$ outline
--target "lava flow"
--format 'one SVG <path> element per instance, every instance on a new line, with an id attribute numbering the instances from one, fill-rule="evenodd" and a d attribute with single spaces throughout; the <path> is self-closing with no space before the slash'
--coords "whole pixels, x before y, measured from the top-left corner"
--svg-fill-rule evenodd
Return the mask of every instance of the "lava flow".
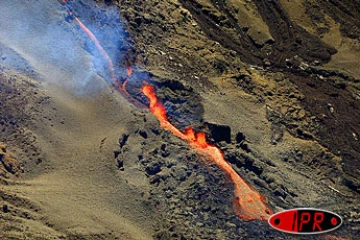
<path id="1" fill-rule="evenodd" d="M 262 220 L 266 220 L 273 212 L 264 204 L 263 199 L 260 194 L 251 188 L 235 171 L 228 162 L 224 159 L 223 154 L 218 148 L 207 143 L 205 135 L 203 132 L 195 133 L 191 127 L 190 127 L 183 133 L 169 122 L 166 115 L 166 111 L 163 105 L 158 100 L 155 94 L 153 86 L 143 85 L 142 92 L 150 99 L 150 111 L 156 116 L 160 122 L 161 126 L 183 140 L 187 141 L 193 147 L 197 150 L 199 154 L 209 157 L 212 160 L 224 171 L 230 176 L 235 186 L 235 195 L 234 208 L 237 215 L 241 218 L 247 220 L 253 220 L 257 219 Z M 62 0 L 62 1 L 70 15 L 77 21 L 79 25 L 95 44 L 107 62 L 110 73 L 113 86 L 121 93 L 131 102 L 138 107 L 143 107 L 143 105 L 129 95 L 126 89 L 126 85 L 132 73 L 132 68 L 129 66 L 127 73 L 127 77 L 123 84 L 121 85 L 116 77 L 113 63 L 108 55 L 95 36 L 72 12 L 67 4 L 66 0 Z"/>
<path id="2" fill-rule="evenodd" d="M 96 37 L 82 22 L 80 19 L 75 16 L 68 5 L 66 0 L 62 0 L 62 2 L 69 14 L 71 16 L 76 20 L 80 27 L 89 37 L 95 44 L 98 49 L 107 62 L 108 68 L 109 69 L 112 82 L 112 84 L 115 88 L 119 92 L 129 101 L 139 108 L 143 108 L 145 106 L 144 105 L 132 97 L 131 96 L 126 89 L 126 85 L 132 73 L 132 66 L 128 67 L 127 73 L 127 77 L 122 86 L 116 76 L 113 62 Z"/>
<path id="3" fill-rule="evenodd" d="M 149 100 L 150 104 L 150 111 L 158 118 L 161 127 L 169 131 L 176 136 L 187 142 L 200 154 L 209 158 L 213 161 L 224 171 L 229 175 L 234 184 L 235 201 L 234 202 L 234 209 L 238 217 L 247 220 L 267 220 L 272 213 L 272 212 L 265 204 L 261 195 L 247 184 L 236 172 L 232 167 L 224 158 L 223 154 L 220 149 L 208 143 L 207 144 L 205 133 L 201 132 L 195 133 L 191 126 L 183 133 L 168 121 L 166 114 L 166 111 L 162 103 L 158 100 L 154 90 L 154 87 L 146 84 L 142 87 L 142 91 Z"/>
<path id="4" fill-rule="evenodd" d="M 117 80 L 114 69 L 114 66 L 110 58 L 107 53 L 101 45 L 97 38 L 95 36 L 79 19 L 76 16 L 75 17 L 67 4 L 66 0 L 62 0 L 62 1 L 65 5 L 70 16 L 74 17 L 74 18 L 78 23 L 81 28 L 90 38 L 95 44 L 105 59 L 108 65 L 111 76 L 113 82 L 114 84 Z"/>
<path id="5" fill-rule="evenodd" d="M 132 73 L 132 67 L 129 67 L 127 71 L 127 77 L 122 86 L 122 90 L 128 95 L 130 96 L 131 95 L 127 92 L 126 87 L 126 85 Z"/>

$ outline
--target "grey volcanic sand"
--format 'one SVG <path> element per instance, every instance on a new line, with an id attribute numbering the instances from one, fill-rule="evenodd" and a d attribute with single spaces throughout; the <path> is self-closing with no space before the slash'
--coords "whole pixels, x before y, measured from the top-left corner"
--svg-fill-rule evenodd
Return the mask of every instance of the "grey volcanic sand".
<path id="1" fill-rule="evenodd" d="M 0 2 L 0 139 L 25 170 L 18 178 L 9 172 L 3 176 L 4 164 L 0 164 L 0 238 L 29 239 L 216 239 L 265 239 L 269 236 L 278 239 L 299 239 L 271 229 L 265 221 L 245 221 L 236 217 L 232 208 L 233 184 L 216 165 L 200 157 L 185 143 L 160 128 L 158 121 L 147 110 L 134 107 L 109 85 L 106 63 L 74 20 L 70 19 L 59 1 L 34 1 L 6 0 Z M 306 23 L 310 33 L 297 27 L 281 28 L 282 17 L 299 18 L 309 13 L 304 4 L 293 5 L 303 10 L 287 16 L 275 6 L 278 2 L 289 12 L 294 11 L 287 1 L 227 1 L 218 5 L 209 0 L 195 1 L 116 1 L 134 44 L 129 50 L 129 59 L 121 59 L 117 51 L 126 47 L 116 45 L 105 30 L 117 32 L 115 38 L 126 37 L 111 21 L 115 9 L 95 4 L 95 1 L 71 1 L 74 11 L 87 26 L 94 30 L 116 65 L 126 65 L 121 62 L 127 60 L 137 66 L 128 87 L 128 91 L 146 104 L 146 99 L 138 93 L 143 76 L 150 75 L 160 100 L 164 101 L 171 121 L 182 130 L 190 124 L 197 130 L 206 130 L 208 139 L 224 151 L 225 157 L 245 180 L 265 197 L 268 205 L 276 212 L 295 207 L 318 207 L 333 211 L 343 216 L 346 224 L 338 231 L 343 236 L 355 236 L 359 231 L 358 194 L 359 184 L 355 158 L 358 154 L 357 125 L 359 109 L 357 99 L 358 81 L 331 68 L 338 64 L 356 75 L 358 71 L 342 51 L 331 60 L 334 49 L 321 42 L 316 34 L 318 23 Z M 355 56 L 358 52 L 357 42 L 340 35 L 335 23 L 325 17 L 330 29 L 323 36 L 326 43 L 333 35 L 346 44 L 339 49 L 357 49 L 351 53 Z M 92 11 L 104 12 L 105 19 L 91 21 Z M 245 11 L 248 15 L 249 32 L 242 24 Z M 235 4 L 239 9 L 239 15 L 232 17 Z M 339 9 L 342 17 L 339 22 L 347 21 L 343 11 Z M 273 54 L 267 59 L 263 59 L 270 48 Z M 305 71 L 304 64 L 316 64 Z M 214 141 L 224 134 L 227 140 Z M 290 47 L 296 36 L 298 45 Z M 150 73 L 140 73 L 140 66 Z M 329 62 L 326 68 L 318 65 Z M 205 127 L 214 126 L 215 131 Z M 117 69 L 120 74 L 125 70 Z"/>
<path id="2" fill-rule="evenodd" d="M 51 167 L 47 170 L 29 169 L 18 186 L 4 187 L 5 190 L 32 201 L 40 206 L 55 229 L 61 232 L 70 232 L 88 235 L 92 233 L 113 232 L 125 238 L 140 239 L 150 239 L 152 232 L 151 223 L 146 220 L 151 217 L 140 203 L 144 175 L 137 171 L 132 171 L 134 183 L 127 185 L 115 167 L 112 151 L 117 147 L 118 138 L 127 128 L 132 118 L 132 107 L 123 99 L 112 92 L 103 79 L 94 72 L 92 57 L 83 47 L 83 41 L 76 39 L 80 34 L 74 34 L 73 26 L 65 22 L 64 17 L 65 12 L 58 1 L 1 1 L 0 8 L 2 13 L 0 17 L 0 43 L 13 51 L 30 65 L 41 78 L 42 88 L 50 98 L 50 103 L 40 110 L 42 115 L 54 117 L 52 123 L 37 121 L 31 131 L 37 137 L 37 142 L 46 158 L 44 164 Z M 11 67 L 12 62 L 9 56 L 4 66 Z M 101 141 L 106 138 L 105 144 L 99 149 Z"/>

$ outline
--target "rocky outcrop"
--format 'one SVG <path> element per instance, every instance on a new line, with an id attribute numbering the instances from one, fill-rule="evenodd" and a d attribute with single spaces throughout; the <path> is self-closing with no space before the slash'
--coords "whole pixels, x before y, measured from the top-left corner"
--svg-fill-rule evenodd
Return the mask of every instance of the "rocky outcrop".
<path id="1" fill-rule="evenodd" d="M 7 148 L 5 144 L 1 142 L 0 143 L 0 163 L 3 165 L 0 165 L 0 176 L 6 177 L 7 176 L 6 172 L 10 173 L 17 176 L 22 172 L 22 168 L 18 162 L 11 153 L 7 151 Z"/>

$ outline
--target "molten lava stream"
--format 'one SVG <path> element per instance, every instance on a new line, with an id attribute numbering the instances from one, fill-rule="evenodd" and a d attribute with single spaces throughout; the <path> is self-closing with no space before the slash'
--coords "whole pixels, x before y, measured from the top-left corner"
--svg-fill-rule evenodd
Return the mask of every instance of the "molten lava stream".
<path id="1" fill-rule="evenodd" d="M 111 76 L 113 82 L 114 84 L 117 80 L 115 73 L 114 66 L 109 56 L 100 43 L 94 34 L 82 23 L 80 19 L 79 19 L 75 16 L 74 15 L 67 4 L 67 2 L 66 0 L 62 0 L 63 3 L 67 9 L 68 12 L 70 16 L 74 17 L 74 18 L 78 23 L 81 28 L 90 38 L 95 44 L 105 59 L 107 63 Z"/>
<path id="2" fill-rule="evenodd" d="M 127 71 L 127 77 L 122 86 L 122 90 L 128 95 L 130 96 L 131 95 L 127 92 L 126 87 L 126 85 L 132 73 L 132 67 L 129 67 Z"/>
<path id="3" fill-rule="evenodd" d="M 112 84 L 116 90 L 122 94 L 128 101 L 132 103 L 139 108 L 144 108 L 145 106 L 140 102 L 131 96 L 126 89 L 126 85 L 132 73 L 132 67 L 129 67 L 127 71 L 127 77 L 123 84 L 121 86 L 115 74 L 114 66 L 109 56 L 100 43 L 96 37 L 81 21 L 81 20 L 76 17 L 72 12 L 66 1 L 67 0 L 62 0 L 63 4 L 67 10 L 70 16 L 74 17 L 74 18 L 78 23 L 81 28 L 89 37 L 95 44 L 98 49 L 107 62 L 108 68 L 110 72 L 112 83 Z"/>
<path id="4" fill-rule="evenodd" d="M 195 133 L 191 127 L 189 128 L 183 133 L 169 122 L 166 116 L 166 111 L 163 105 L 158 100 L 152 86 L 146 85 L 142 87 L 142 92 L 150 99 L 150 111 L 156 116 L 160 122 L 161 127 L 169 131 L 178 137 L 186 141 L 201 154 L 208 157 L 213 161 L 224 171 L 229 174 L 232 181 L 234 182 L 235 190 L 234 190 L 236 198 L 234 202 L 234 208 L 238 216 L 244 219 L 249 220 L 259 219 L 266 220 L 272 212 L 264 203 L 261 195 L 250 187 L 235 171 L 228 162 L 224 159 L 223 154 L 218 148 L 207 143 L 204 132 Z M 63 1 L 70 15 L 74 17 L 82 29 L 90 38 L 95 44 L 107 62 L 111 77 L 114 86 L 120 93 L 124 93 L 128 100 L 138 107 L 142 107 L 143 105 L 130 96 L 126 90 L 126 84 L 133 70 L 130 67 L 127 72 L 128 76 L 122 86 L 120 86 L 115 75 L 114 66 L 110 58 L 95 36 L 77 17 L 75 17 L 67 4 L 66 0 Z"/>
<path id="5" fill-rule="evenodd" d="M 76 17 L 74 17 L 76 21 L 77 21 L 79 25 L 83 30 L 91 39 L 95 44 L 105 59 L 108 65 L 109 70 L 111 75 L 111 78 L 112 80 L 114 84 L 117 80 L 115 73 L 113 64 L 110 58 L 106 52 L 103 48 L 98 40 L 88 28 Z"/>
<path id="6" fill-rule="evenodd" d="M 176 136 L 187 142 L 200 154 L 207 157 L 217 164 L 220 168 L 228 174 L 233 182 L 235 187 L 234 191 L 235 195 L 234 208 L 237 216 L 245 220 L 267 220 L 272 213 L 272 212 L 265 204 L 261 195 L 246 183 L 236 172 L 232 167 L 224 158 L 223 154 L 220 149 L 206 142 L 205 132 L 195 133 L 191 126 L 183 133 L 168 121 L 166 114 L 166 111 L 163 105 L 159 102 L 152 86 L 145 84 L 142 89 L 142 91 L 149 100 L 150 104 L 150 111 L 158 118 L 161 127 L 169 131 Z"/>

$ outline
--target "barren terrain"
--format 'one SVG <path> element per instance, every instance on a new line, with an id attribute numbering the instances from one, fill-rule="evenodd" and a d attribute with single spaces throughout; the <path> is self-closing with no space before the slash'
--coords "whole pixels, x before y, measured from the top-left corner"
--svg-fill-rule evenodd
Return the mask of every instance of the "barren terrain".
<path id="1" fill-rule="evenodd" d="M 214 0 L 88 1 L 31 1 L 5 0 L 0 3 L 0 146 L 0 239 L 321 239 L 334 237 L 353 239 L 360 235 L 360 170 L 360 76 L 358 60 L 360 56 L 360 1 L 316 1 Z M 218 166 L 201 155 L 186 142 L 166 131 L 148 108 L 150 102 L 141 91 L 144 81 L 155 87 L 156 95 L 165 107 L 170 123 L 182 131 L 191 126 L 197 131 L 205 131 L 207 141 L 223 151 L 225 159 L 245 181 L 264 197 L 266 204 L 275 212 L 296 207 L 322 208 L 339 214 L 344 220 L 344 226 L 330 235 L 296 237 L 273 230 L 266 221 L 248 221 L 237 216 L 233 210 L 234 184 Z M 78 19 L 93 33 L 113 62 L 117 83 L 127 83 L 125 91 L 118 87 L 111 77 L 109 65 L 101 51 L 80 25 Z M 131 66 L 133 71 L 130 77 L 126 74 Z"/>

